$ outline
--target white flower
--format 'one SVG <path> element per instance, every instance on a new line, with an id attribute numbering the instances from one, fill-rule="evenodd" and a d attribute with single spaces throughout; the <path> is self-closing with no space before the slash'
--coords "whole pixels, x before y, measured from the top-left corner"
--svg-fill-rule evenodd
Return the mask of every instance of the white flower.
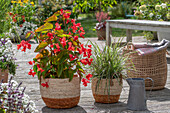
<path id="1" fill-rule="evenodd" d="M 11 83 L 13 83 L 13 87 L 19 86 L 18 85 L 18 84 L 15 80 L 11 80 Z"/>
<path id="2" fill-rule="evenodd" d="M 156 5 L 155 8 L 156 10 L 160 10 L 161 9 L 161 5 Z"/>
<path id="3" fill-rule="evenodd" d="M 162 8 L 166 8 L 168 6 L 164 3 L 161 4 Z"/>
<path id="4" fill-rule="evenodd" d="M 30 100 L 30 102 L 29 102 L 32 107 L 35 108 L 36 108 L 34 101 Z"/>
<path id="5" fill-rule="evenodd" d="M 147 9 L 146 5 L 143 5 L 139 7 L 140 10 L 145 11 Z"/>
<path id="6" fill-rule="evenodd" d="M 39 113 L 39 111 L 37 110 L 35 110 L 34 113 Z"/>
<path id="7" fill-rule="evenodd" d="M 150 17 L 152 18 L 154 15 L 153 13 L 150 13 L 149 16 Z"/>
<path id="8" fill-rule="evenodd" d="M 3 60 L 4 59 L 3 55 L 1 58 L 0 56 L 0 60 Z"/>

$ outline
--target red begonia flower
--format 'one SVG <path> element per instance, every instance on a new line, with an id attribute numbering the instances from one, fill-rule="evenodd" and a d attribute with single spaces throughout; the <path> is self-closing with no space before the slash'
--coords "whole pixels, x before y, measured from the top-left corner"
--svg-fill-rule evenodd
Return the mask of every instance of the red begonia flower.
<path id="1" fill-rule="evenodd" d="M 38 71 L 41 71 L 41 73 L 44 71 L 46 71 L 41 68 L 38 68 Z"/>
<path id="2" fill-rule="evenodd" d="M 44 87 L 48 88 L 49 86 L 47 82 L 40 84 Z"/>
<path id="3" fill-rule="evenodd" d="M 54 29 L 57 30 L 61 30 L 61 25 L 60 27 L 59 23 L 55 23 L 56 28 Z"/>
<path id="4" fill-rule="evenodd" d="M 70 21 L 71 20 L 67 20 L 66 24 L 68 24 Z"/>
<path id="5" fill-rule="evenodd" d="M 55 46 L 53 44 L 49 46 L 52 48 Z"/>
<path id="6" fill-rule="evenodd" d="M 71 19 L 71 23 L 75 23 L 75 19 Z"/>
<path id="7" fill-rule="evenodd" d="M 40 68 L 40 66 L 41 65 L 37 64 L 37 68 Z"/>
<path id="8" fill-rule="evenodd" d="M 84 86 L 87 86 L 87 83 L 91 83 L 89 81 L 84 78 L 82 80 Z"/>
<path id="9" fill-rule="evenodd" d="M 75 42 L 78 38 L 78 36 L 74 36 L 74 40 Z"/>
<path id="10" fill-rule="evenodd" d="M 88 45 L 89 48 L 92 48 L 92 45 Z"/>
<path id="11" fill-rule="evenodd" d="M 90 79 L 93 75 L 92 74 L 88 74 L 87 76 L 86 74 L 86 77 L 89 81 Z"/>
<path id="12" fill-rule="evenodd" d="M 64 36 L 61 40 L 61 44 L 63 45 L 64 48 L 66 45 L 66 38 Z"/>
<path id="13" fill-rule="evenodd" d="M 27 62 L 31 65 L 33 65 L 33 62 L 31 61 Z"/>
<path id="14" fill-rule="evenodd" d="M 87 65 L 89 63 L 85 60 L 87 59 L 84 59 L 80 60 L 81 63 L 85 65 Z"/>
<path id="15" fill-rule="evenodd" d="M 52 40 L 54 38 L 52 33 L 47 33 L 47 36 L 51 38 L 49 39 Z"/>
<path id="16" fill-rule="evenodd" d="M 79 52 L 79 54 L 82 54 L 82 49 L 77 48 L 77 49 Z"/>

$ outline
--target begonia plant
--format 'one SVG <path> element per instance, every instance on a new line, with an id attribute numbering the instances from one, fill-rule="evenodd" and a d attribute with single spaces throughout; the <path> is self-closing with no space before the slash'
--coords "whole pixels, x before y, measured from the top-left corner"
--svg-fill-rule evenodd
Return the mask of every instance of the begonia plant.
<path id="1" fill-rule="evenodd" d="M 91 52 L 91 45 L 86 45 L 86 46 L 79 41 L 79 37 L 85 38 L 83 37 L 85 33 L 80 23 L 76 23 L 74 19 L 70 19 L 71 12 L 68 10 L 62 10 L 61 8 L 61 10 L 55 13 L 50 17 L 44 21 L 46 23 L 45 24 L 41 26 L 33 32 L 31 32 L 27 33 L 27 37 L 31 37 L 35 34 L 37 40 L 38 40 L 39 44 L 36 48 L 34 52 L 38 52 L 36 56 L 33 60 L 28 62 L 32 67 L 29 72 L 28 74 L 33 76 L 34 78 L 35 73 L 40 81 L 43 76 L 44 80 L 46 78 L 58 78 L 62 79 L 65 78 L 69 78 L 69 82 L 73 79 L 74 75 L 79 75 L 81 79 L 85 74 L 87 76 L 86 77 L 82 79 L 83 85 L 86 86 L 92 76 L 91 74 L 86 74 L 86 72 L 83 68 L 82 66 L 85 65 L 91 65 L 93 59 L 89 57 L 92 55 Z M 31 44 L 29 44 L 29 40 L 25 41 L 23 40 L 18 46 L 17 44 L 17 49 L 21 49 L 21 51 L 26 51 L 27 48 L 31 50 Z M 49 87 L 47 82 L 40 84 L 44 87 Z"/>

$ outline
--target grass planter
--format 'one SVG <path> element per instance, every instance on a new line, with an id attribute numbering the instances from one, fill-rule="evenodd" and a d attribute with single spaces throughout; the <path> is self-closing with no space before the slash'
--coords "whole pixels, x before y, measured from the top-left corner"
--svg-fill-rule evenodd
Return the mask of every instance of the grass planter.
<path id="1" fill-rule="evenodd" d="M 122 91 L 122 82 L 118 81 L 118 79 L 111 79 L 113 80 L 109 81 L 111 80 L 101 79 L 98 85 L 98 78 L 93 78 L 92 81 L 92 85 L 91 85 L 93 96 L 95 100 L 95 102 L 102 103 L 117 103 L 120 97 L 120 95 Z M 109 82 L 110 82 L 110 93 L 108 92 L 109 88 Z M 106 87 L 106 83 L 107 85 L 108 87 Z"/>
<path id="2" fill-rule="evenodd" d="M 48 88 L 41 86 L 40 87 L 40 91 L 42 98 L 45 103 L 47 107 L 52 108 L 71 108 L 75 106 L 79 103 L 80 95 L 80 78 L 78 77 L 74 77 L 70 83 L 68 78 L 64 79 L 51 79 L 53 78 L 43 79 L 42 78 L 41 83 L 48 82 L 49 87 Z"/>
<path id="3" fill-rule="evenodd" d="M 0 71 L 0 83 L 3 79 L 3 83 L 7 83 L 8 81 L 8 70 L 7 69 L 3 71 L 2 70 L 1 68 Z"/>

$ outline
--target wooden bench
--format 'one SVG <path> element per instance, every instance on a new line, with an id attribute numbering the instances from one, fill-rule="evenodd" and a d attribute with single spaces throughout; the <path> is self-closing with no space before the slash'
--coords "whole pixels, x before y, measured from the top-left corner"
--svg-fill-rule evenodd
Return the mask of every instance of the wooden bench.
<path id="1" fill-rule="evenodd" d="M 169 32 L 170 34 L 170 22 L 161 21 L 157 21 L 141 20 L 136 20 L 128 19 L 124 19 L 122 20 L 106 20 L 106 43 L 107 45 L 111 45 L 111 38 L 110 33 L 111 35 L 112 28 L 120 28 L 127 29 L 126 32 L 127 38 L 127 42 L 132 41 L 132 30 L 139 30 L 150 31 L 165 32 Z"/>

